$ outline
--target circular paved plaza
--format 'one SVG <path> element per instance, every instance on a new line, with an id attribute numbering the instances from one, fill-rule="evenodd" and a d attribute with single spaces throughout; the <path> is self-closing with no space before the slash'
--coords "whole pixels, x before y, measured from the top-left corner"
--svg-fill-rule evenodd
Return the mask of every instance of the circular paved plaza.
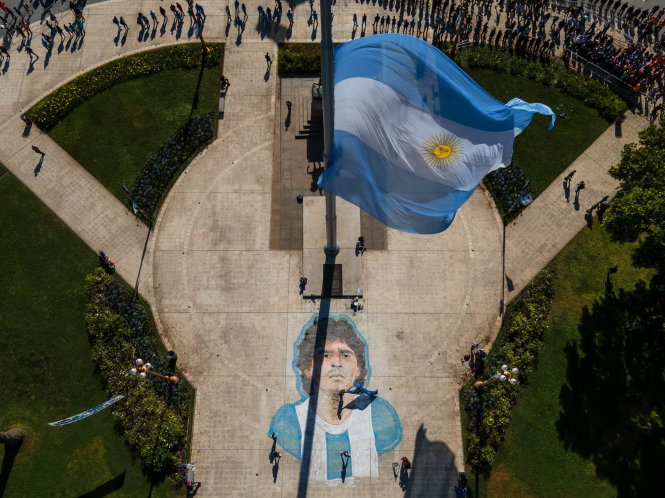
<path id="1" fill-rule="evenodd" d="M 148 0 L 111 0 L 86 7 L 87 31 L 85 45 L 55 56 L 48 67 L 29 72 L 26 57 L 15 55 L 0 80 L 0 111 L 5 139 L 0 146 L 0 159 L 91 247 L 104 247 L 118 261 L 118 272 L 129 282 L 136 282 L 146 237 L 148 241 L 139 288 L 151 305 L 166 344 L 178 353 L 180 365 L 197 390 L 192 446 L 197 479 L 203 482 L 197 496 L 451 496 L 463 463 L 458 391 L 469 370 L 459 361 L 473 341 L 488 345 L 497 330 L 502 292 L 502 230 L 489 196 L 479 188 L 459 212 L 451 228 L 439 235 L 417 236 L 379 227 L 347 202 L 337 201 L 341 272 L 335 274 L 343 295 L 362 294 L 362 311 L 353 313 L 349 299 L 304 299 L 319 292 L 323 270 L 324 198 L 309 190 L 308 161 L 298 138 L 310 114 L 308 99 L 295 81 L 279 80 L 275 69 L 266 74 L 265 53 L 277 61 L 277 44 L 286 34 L 280 30 L 267 37 L 255 28 L 257 1 L 246 2 L 250 19 L 244 32 L 228 26 L 223 4 L 204 0 L 207 42 L 225 42 L 224 74 L 230 81 L 217 139 L 190 165 L 170 191 L 152 233 L 137 224 L 118 201 L 43 134 L 24 136 L 19 114 L 51 90 L 81 72 L 119 56 L 159 45 L 182 42 L 169 33 L 143 42 L 130 35 L 123 44 L 115 43 L 114 14 L 131 19 L 159 4 Z M 585 223 L 563 201 L 557 188 L 545 191 L 507 232 L 507 271 L 519 290 Z M 644 123 L 627 120 L 623 138 L 605 133 L 573 166 L 588 179 L 590 195 L 613 188 L 605 170 Z M 352 33 L 352 13 L 374 15 L 379 6 L 338 0 L 335 6 L 334 40 L 346 41 Z M 298 1 L 289 42 L 311 42 L 321 36 L 308 23 L 310 5 Z M 328 395 L 359 380 L 379 395 L 308 396 L 312 377 Z M 49 151 L 49 167 L 35 180 L 28 158 L 32 144 Z M 405 456 L 414 464 L 409 482 L 401 482 L 393 464 Z M 293 99 L 295 118 L 291 127 L 284 128 L 285 98 Z M 356 237 L 366 234 L 368 253 L 357 257 L 353 251 Z M 337 362 L 334 373 L 316 365 L 321 354 Z M 310 338 L 327 334 L 321 352 Z M 298 292 L 302 275 L 310 279 L 305 294 Z M 303 204 L 296 203 L 294 192 L 305 193 Z M 276 466 L 274 450 L 282 454 Z"/>

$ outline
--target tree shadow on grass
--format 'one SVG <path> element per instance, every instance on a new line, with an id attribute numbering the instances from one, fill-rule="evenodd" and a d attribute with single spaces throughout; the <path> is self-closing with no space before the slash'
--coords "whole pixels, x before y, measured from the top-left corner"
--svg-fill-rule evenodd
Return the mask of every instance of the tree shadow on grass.
<path id="1" fill-rule="evenodd" d="M 4 451 L 4 455 L 0 469 L 0 497 L 3 496 L 14 464 L 15 459 L 21 447 L 23 441 L 22 439 L 10 444 L 5 444 Z"/>
<path id="2" fill-rule="evenodd" d="M 81 495 L 77 498 L 101 498 L 111 494 L 119 490 L 123 487 L 126 473 L 125 471 L 88 492 Z"/>
<path id="3" fill-rule="evenodd" d="M 566 449 L 574 451 L 595 464 L 598 475 L 617 486 L 617 496 L 662 496 L 662 466 L 665 461 L 665 335 L 663 327 L 663 316 L 665 305 L 665 286 L 654 277 L 649 287 L 641 281 L 633 291 L 614 290 L 609 271 L 605 292 L 593 305 L 591 310 L 584 307 L 579 325 L 580 341 L 569 342 L 565 349 L 568 363 L 567 382 L 561 389 L 560 399 L 563 410 L 557 422 L 557 429 Z"/>

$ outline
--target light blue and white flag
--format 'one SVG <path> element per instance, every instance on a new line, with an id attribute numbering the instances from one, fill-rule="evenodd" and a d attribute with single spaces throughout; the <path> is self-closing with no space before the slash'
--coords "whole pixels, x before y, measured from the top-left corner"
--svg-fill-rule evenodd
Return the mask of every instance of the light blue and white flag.
<path id="1" fill-rule="evenodd" d="M 335 111 L 333 152 L 329 166 L 319 179 L 319 186 L 355 204 L 389 227 L 412 233 L 437 233 L 446 229 L 453 221 L 456 211 L 470 196 L 486 174 L 511 162 L 514 138 L 529 124 L 534 113 L 552 115 L 550 130 L 556 121 L 554 111 L 542 104 L 531 104 L 516 98 L 504 105 L 487 93 L 447 56 L 423 40 L 406 35 L 383 34 L 366 37 L 340 45 L 335 50 Z"/>
<path id="2" fill-rule="evenodd" d="M 78 421 L 88 417 L 110 406 L 125 397 L 124 395 L 118 395 L 96 406 L 85 411 L 70 417 L 54 422 L 47 423 L 52 426 L 61 426 L 70 424 Z"/>

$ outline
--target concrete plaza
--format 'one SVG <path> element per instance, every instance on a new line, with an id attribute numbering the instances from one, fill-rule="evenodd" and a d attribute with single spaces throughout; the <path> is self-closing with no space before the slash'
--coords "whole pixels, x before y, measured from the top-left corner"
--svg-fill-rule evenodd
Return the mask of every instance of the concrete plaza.
<path id="1" fill-rule="evenodd" d="M 370 477 L 322 479 L 313 472 L 304 480 L 299 461 L 284 451 L 277 470 L 269 460 L 274 443 L 268 436 L 271 419 L 281 406 L 300 400 L 294 369 L 294 346 L 305 324 L 320 311 L 321 300 L 302 299 L 298 286 L 301 275 L 309 278 L 307 293 L 315 294 L 322 269 L 322 198 L 310 188 L 315 160 L 309 161 L 298 136 L 308 120 L 308 96 L 296 83 L 278 79 L 276 65 L 267 73 L 265 52 L 277 61 L 277 43 L 288 35 L 284 26 L 265 36 L 256 27 L 258 1 L 246 1 L 249 19 L 244 33 L 228 25 L 223 2 L 201 1 L 206 10 L 206 41 L 226 41 L 224 73 L 231 83 L 217 139 L 192 163 L 172 188 L 151 233 L 79 165 L 46 136 L 34 130 L 26 136 L 19 114 L 62 83 L 89 69 L 131 52 L 182 41 L 169 33 L 139 42 L 132 30 L 124 45 L 115 42 L 114 14 L 130 20 L 160 6 L 155 0 L 111 0 L 86 7 L 87 35 L 83 46 L 54 55 L 49 65 L 28 72 L 27 56 L 13 50 L 11 63 L 0 78 L 0 160 L 94 249 L 104 248 L 118 263 L 118 271 L 130 284 L 136 281 L 145 245 L 148 240 L 139 290 L 150 302 L 165 343 L 179 354 L 181 366 L 197 390 L 191 458 L 197 463 L 198 496 L 451 496 L 463 459 L 457 391 L 469 372 L 459 361 L 472 342 L 491 343 L 499 326 L 502 295 L 502 227 L 489 196 L 478 188 L 446 232 L 431 236 L 410 235 L 381 227 L 354 207 L 338 200 L 338 223 L 345 294 L 362 294 L 363 311 L 353 314 L 348 299 L 332 299 L 325 311 L 349 316 L 366 342 L 372 376 L 368 386 L 395 409 L 403 432 L 400 443 L 379 457 Z M 558 180 L 506 230 L 506 273 L 516 283 L 509 300 L 584 226 L 583 214 L 565 205 Z M 622 144 L 632 141 L 646 122 L 630 115 L 621 137 L 611 128 L 572 166 L 587 183 L 588 192 L 602 196 L 615 186 L 606 171 L 617 160 Z M 335 6 L 334 39 L 345 42 L 352 32 L 352 13 L 373 15 L 379 7 L 339 0 Z M 317 41 L 321 34 L 307 23 L 311 7 L 298 1 L 289 41 Z M 404 455 L 415 465 L 409 481 L 402 489 L 392 467 Z M 42 171 L 35 176 L 32 144 L 48 152 Z M 353 243 L 362 232 L 370 251 L 359 257 L 353 253 Z M 285 130 L 286 99 L 294 101 L 292 124 Z M 298 192 L 306 196 L 302 205 L 295 202 Z"/>

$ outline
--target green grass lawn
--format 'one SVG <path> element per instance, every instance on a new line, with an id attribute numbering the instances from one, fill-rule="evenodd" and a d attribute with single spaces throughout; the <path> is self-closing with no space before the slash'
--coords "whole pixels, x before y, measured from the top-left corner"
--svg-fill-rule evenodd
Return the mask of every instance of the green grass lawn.
<path id="1" fill-rule="evenodd" d="M 153 487 L 142 472 L 140 462 L 131 455 L 122 436 L 116 433 L 110 408 L 86 419 L 64 427 L 49 427 L 47 423 L 75 414 L 109 399 L 95 373 L 85 329 L 85 275 L 96 267 L 97 256 L 23 185 L 10 173 L 0 176 L 0 224 L 3 233 L 0 239 L 0 256 L 2 263 L 0 280 L 0 431 L 19 426 L 27 435 L 11 467 L 7 469 L 4 447 L 0 445 L 0 458 L 5 459 L 0 476 L 0 496 L 15 498 L 56 496 L 73 497 L 97 490 L 93 496 L 105 496 L 109 491 L 119 490 L 112 496 L 177 496 L 173 487 L 166 483 Z"/>
<path id="2" fill-rule="evenodd" d="M 595 111 L 579 100 L 553 87 L 544 85 L 526 78 L 513 76 L 487 69 L 473 69 L 465 68 L 465 71 L 487 91 L 501 102 L 506 102 L 515 97 L 520 98 L 528 102 L 539 102 L 547 105 L 557 112 L 563 110 L 566 117 L 558 118 L 553 130 L 548 132 L 550 117 L 535 115 L 529 127 L 516 138 L 513 157 L 530 181 L 530 191 L 535 197 L 551 184 L 553 180 L 573 162 L 610 124 Z"/>
<path id="3" fill-rule="evenodd" d="M 640 279 L 649 281 L 650 272 L 636 269 L 631 265 L 630 252 L 633 246 L 611 243 L 606 231 L 596 223 L 593 230 L 584 230 L 556 257 L 555 297 L 552 305 L 549 324 L 540 353 L 537 369 L 530 376 L 528 385 L 521 390 L 519 401 L 513 412 L 507 437 L 497 455 L 496 464 L 486 488 L 481 485 L 481 496 L 502 497 L 607 497 L 616 496 L 617 490 L 608 482 L 597 477 L 594 463 L 567 449 L 561 438 L 557 423 L 563 410 L 560 398 L 562 387 L 568 383 L 566 345 L 573 341 L 581 342 L 581 335 L 578 329 L 583 307 L 592 305 L 605 291 L 605 284 L 608 268 L 618 265 L 618 272 L 613 278 L 615 288 L 632 289 Z M 592 429 L 587 425 L 581 431 Z"/>
<path id="4" fill-rule="evenodd" d="M 122 83 L 90 99 L 79 106 L 49 132 L 50 136 L 119 199 L 125 202 L 126 196 L 120 184 L 130 188 L 149 155 L 154 152 L 187 121 L 194 105 L 194 116 L 218 110 L 220 79 L 220 68 L 206 68 L 203 73 L 198 99 L 195 99 L 199 70 L 168 70 L 140 79 Z"/>

